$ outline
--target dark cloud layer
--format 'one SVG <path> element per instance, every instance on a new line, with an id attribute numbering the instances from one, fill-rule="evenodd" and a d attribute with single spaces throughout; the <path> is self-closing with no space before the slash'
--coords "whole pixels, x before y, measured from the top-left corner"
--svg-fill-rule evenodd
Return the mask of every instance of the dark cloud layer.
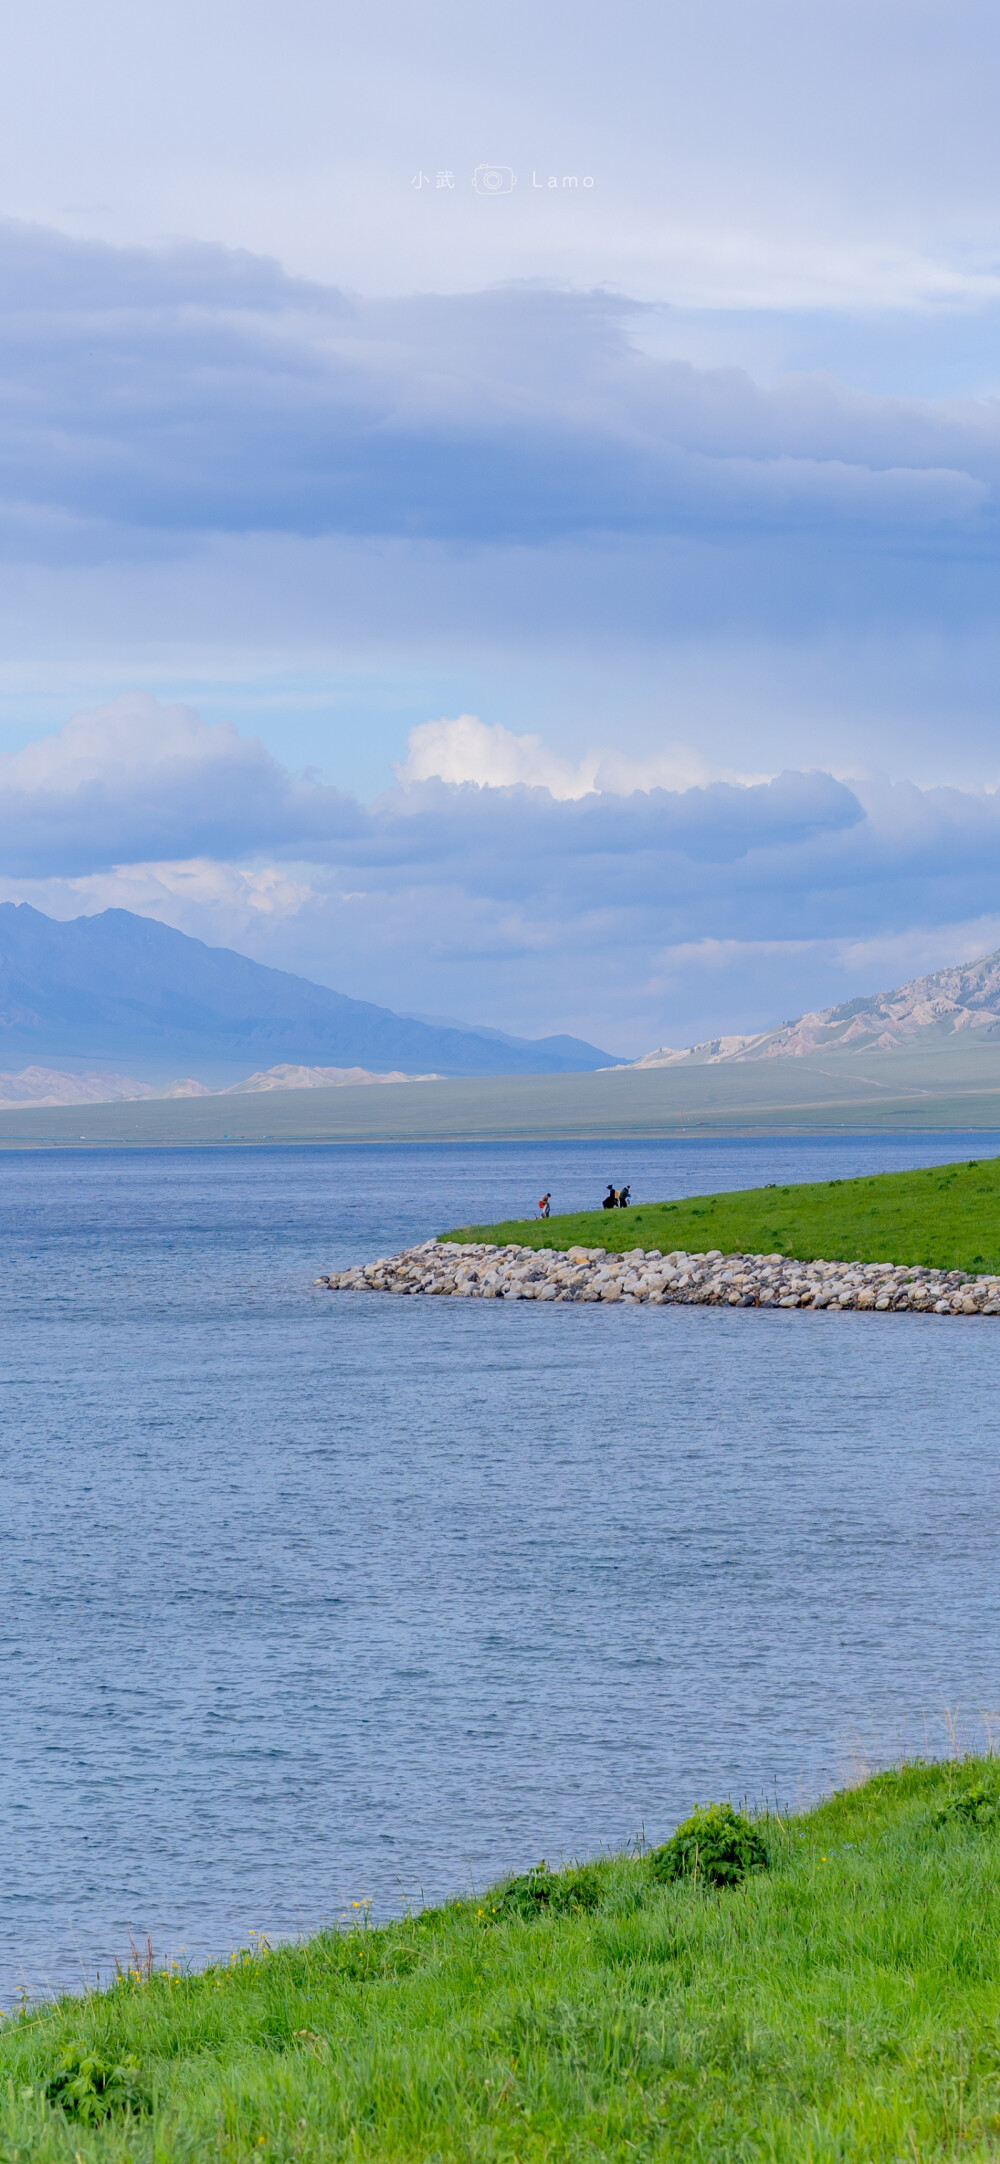
<path id="1" fill-rule="evenodd" d="M 6 331 L 0 361 L 0 543 L 10 553 L 74 553 L 108 546 L 109 536 L 268 532 L 534 544 L 588 534 L 643 536 L 838 531 L 911 550 L 992 551 L 1000 446 L 1000 404 L 969 401 L 938 406 L 852 393 L 826 379 L 801 377 L 764 390 L 741 371 L 650 360 L 631 337 L 643 311 L 608 296 L 510 288 L 474 296 L 369 302 L 285 276 L 275 264 L 223 249 L 121 250 L 9 224 L 0 229 Z"/>

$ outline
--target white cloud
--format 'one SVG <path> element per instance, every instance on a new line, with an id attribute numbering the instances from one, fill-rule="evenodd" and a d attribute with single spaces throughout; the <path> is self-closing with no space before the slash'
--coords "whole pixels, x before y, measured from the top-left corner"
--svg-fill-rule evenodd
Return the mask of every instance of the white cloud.
<path id="1" fill-rule="evenodd" d="M 536 734 L 516 735 L 501 724 L 485 724 L 472 714 L 420 724 L 409 732 L 407 760 L 393 769 L 401 786 L 437 779 L 449 784 L 497 788 L 523 786 L 546 789 L 555 801 L 574 801 L 595 792 L 622 795 L 655 789 L 682 791 L 719 780 L 748 784 L 773 778 L 764 774 L 742 774 L 712 765 L 689 745 L 669 744 L 653 757 L 638 759 L 607 749 L 590 750 L 575 764 L 554 756 Z"/>
<path id="2" fill-rule="evenodd" d="M 545 788 L 557 800 L 570 800 L 587 794 L 595 786 L 591 760 L 585 759 L 575 767 L 548 752 L 537 734 L 516 735 L 501 724 L 486 725 L 473 715 L 463 714 L 451 720 L 445 718 L 419 725 L 409 732 L 407 760 L 393 769 L 401 786 L 436 779 L 454 785 L 466 783 L 494 787 L 521 785 Z"/>
<path id="3" fill-rule="evenodd" d="M 69 793 L 85 783 L 139 774 L 178 762 L 198 770 L 226 761 L 258 765 L 269 760 L 262 747 L 242 738 L 229 722 L 206 723 L 195 710 L 182 704 L 164 705 L 149 693 L 134 693 L 72 716 L 55 736 L 41 737 L 13 754 L 0 755 L 0 790 Z"/>

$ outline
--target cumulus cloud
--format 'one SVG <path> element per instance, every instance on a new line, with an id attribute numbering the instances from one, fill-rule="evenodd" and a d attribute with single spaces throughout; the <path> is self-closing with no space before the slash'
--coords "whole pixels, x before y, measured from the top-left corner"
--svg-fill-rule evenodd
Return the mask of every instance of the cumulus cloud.
<path id="1" fill-rule="evenodd" d="M 557 801 L 575 800 L 595 792 L 625 794 L 653 789 L 682 790 L 718 779 L 746 783 L 764 781 L 771 777 L 738 773 L 714 767 L 691 746 L 671 744 L 653 758 L 631 759 L 622 753 L 599 749 L 587 752 L 575 763 L 554 757 L 537 734 L 518 735 L 499 724 L 485 724 L 472 714 L 420 724 L 409 732 L 407 760 L 393 768 L 401 786 L 437 779 L 450 784 L 472 783 L 487 787 L 541 786 Z"/>
<path id="2" fill-rule="evenodd" d="M 206 723 L 194 710 L 138 693 L 73 717 L 61 731 L 0 760 L 0 832 L 8 877 L 86 879 L 125 866 L 206 863 L 238 866 L 264 860 L 320 867 L 343 888 L 460 884 L 471 896 L 520 904 L 541 893 L 566 913 L 587 897 L 603 906 L 637 903 L 715 918 L 787 905 L 789 890 L 799 889 L 799 911 L 863 904 L 871 881 L 898 892 L 997 877 L 1000 795 L 988 790 L 927 789 L 877 776 L 846 781 L 820 769 L 764 777 L 704 778 L 705 770 L 670 751 L 644 768 L 598 750 L 575 766 L 552 756 L 540 739 L 482 725 L 473 715 L 416 728 L 397 784 L 368 807 L 313 775 L 293 776 L 258 742 L 226 722 Z"/>
<path id="3" fill-rule="evenodd" d="M 0 760 L 0 845 L 8 875 L 82 877 L 111 867 L 199 856 L 233 862 L 266 851 L 282 857 L 359 867 L 390 880 L 464 877 L 510 896 L 532 887 L 537 852 L 563 861 L 624 858 L 660 849 L 708 861 L 733 860 L 750 850 L 849 824 L 862 815 L 850 789 L 827 774 L 783 775 L 749 785 L 720 782 L 617 794 L 598 786 L 581 795 L 572 772 L 531 741 L 485 730 L 470 716 L 443 748 L 486 745 L 488 757 L 549 776 L 558 786 L 408 779 L 369 808 L 312 776 L 294 778 L 262 746 L 227 723 L 206 724 L 193 710 L 138 693 L 75 716 L 56 737 L 38 741 Z M 436 763 L 417 730 L 413 756 Z"/>
<path id="4" fill-rule="evenodd" d="M 185 706 L 165 706 L 148 694 L 134 694 L 75 716 L 56 737 L 42 739 L 0 759 L 0 858 L 8 877 L 80 876 L 120 864 L 203 856 L 230 860 L 265 848 L 304 851 L 361 830 L 364 816 L 354 800 L 316 780 L 295 780 L 258 740 L 242 737 L 230 723 L 208 724 Z"/>
<path id="5" fill-rule="evenodd" d="M 587 794 L 595 787 L 594 766 L 588 757 L 576 764 L 554 757 L 544 746 L 540 735 L 517 735 L 500 724 L 486 725 L 473 715 L 464 714 L 452 720 L 443 719 L 422 724 L 409 731 L 407 760 L 393 768 L 402 787 L 435 779 L 452 785 L 470 782 L 477 786 L 504 787 L 520 785 L 544 787 L 556 801 L 570 800 Z"/>
<path id="6" fill-rule="evenodd" d="M 628 773 L 598 749 L 577 765 L 554 757 L 543 742 L 465 717 L 416 729 L 397 784 L 368 806 L 310 775 L 296 777 L 228 723 L 207 724 L 192 709 L 137 695 L 76 716 L 61 733 L 0 761 L 0 821 L 5 875 L 0 892 L 63 916 L 123 905 L 386 1004 L 463 1013 L 519 1029 L 567 1027 L 623 1048 L 676 1041 L 679 1033 L 756 1026 L 988 947 L 1000 914 L 1000 791 L 927 788 L 877 775 L 844 780 L 819 769 L 742 779 Z"/>

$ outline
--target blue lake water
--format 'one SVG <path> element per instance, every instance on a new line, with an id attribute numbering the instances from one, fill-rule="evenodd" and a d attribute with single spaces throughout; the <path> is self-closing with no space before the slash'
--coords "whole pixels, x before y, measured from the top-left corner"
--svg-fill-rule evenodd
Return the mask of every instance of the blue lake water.
<path id="1" fill-rule="evenodd" d="M 635 1199 L 1000 1154 L 997 1136 L 1 1155 L 0 1509 L 0 1995 L 82 1983 L 126 1952 L 130 1932 L 195 1963 L 263 1931 L 298 1933 L 369 1895 L 379 1913 L 482 1883 L 505 1869 L 662 1834 L 697 1800 L 725 1793 L 806 1797 L 843 1774 L 854 1729 L 883 1747 L 940 1734 L 945 1706 L 972 1718 L 1000 1703 L 1000 1581 L 994 1550 L 1000 1490 L 1000 1328 L 977 1320 L 405 1300 L 313 1290 L 318 1270 L 385 1252 L 454 1223 L 526 1213 L 544 1188 L 570 1209 L 629 1179 Z"/>

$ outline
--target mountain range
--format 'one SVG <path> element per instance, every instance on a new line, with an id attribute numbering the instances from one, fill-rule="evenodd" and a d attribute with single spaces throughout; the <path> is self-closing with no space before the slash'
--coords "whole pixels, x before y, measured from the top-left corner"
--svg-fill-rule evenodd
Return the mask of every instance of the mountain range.
<path id="1" fill-rule="evenodd" d="M 118 1069 L 127 1060 L 166 1075 L 194 1064 L 211 1067 L 217 1082 L 266 1064 L 455 1076 L 584 1072 L 617 1064 L 613 1055 L 569 1035 L 523 1040 L 484 1028 L 429 1023 L 400 1014 L 201 942 L 149 918 L 118 909 L 65 921 L 52 920 L 27 904 L 0 903 L 0 1065 L 22 1061 L 51 1068 L 53 1061 Z"/>
<path id="2" fill-rule="evenodd" d="M 968 964 L 951 967 L 911 980 L 900 987 L 813 1012 L 756 1035 L 723 1036 L 685 1049 L 662 1047 L 629 1064 L 641 1068 L 676 1066 L 683 1064 L 714 1065 L 805 1056 L 816 1052 L 895 1050 L 913 1042 L 929 1044 L 974 1032 L 981 1042 L 1000 1037 L 1000 950 Z"/>

